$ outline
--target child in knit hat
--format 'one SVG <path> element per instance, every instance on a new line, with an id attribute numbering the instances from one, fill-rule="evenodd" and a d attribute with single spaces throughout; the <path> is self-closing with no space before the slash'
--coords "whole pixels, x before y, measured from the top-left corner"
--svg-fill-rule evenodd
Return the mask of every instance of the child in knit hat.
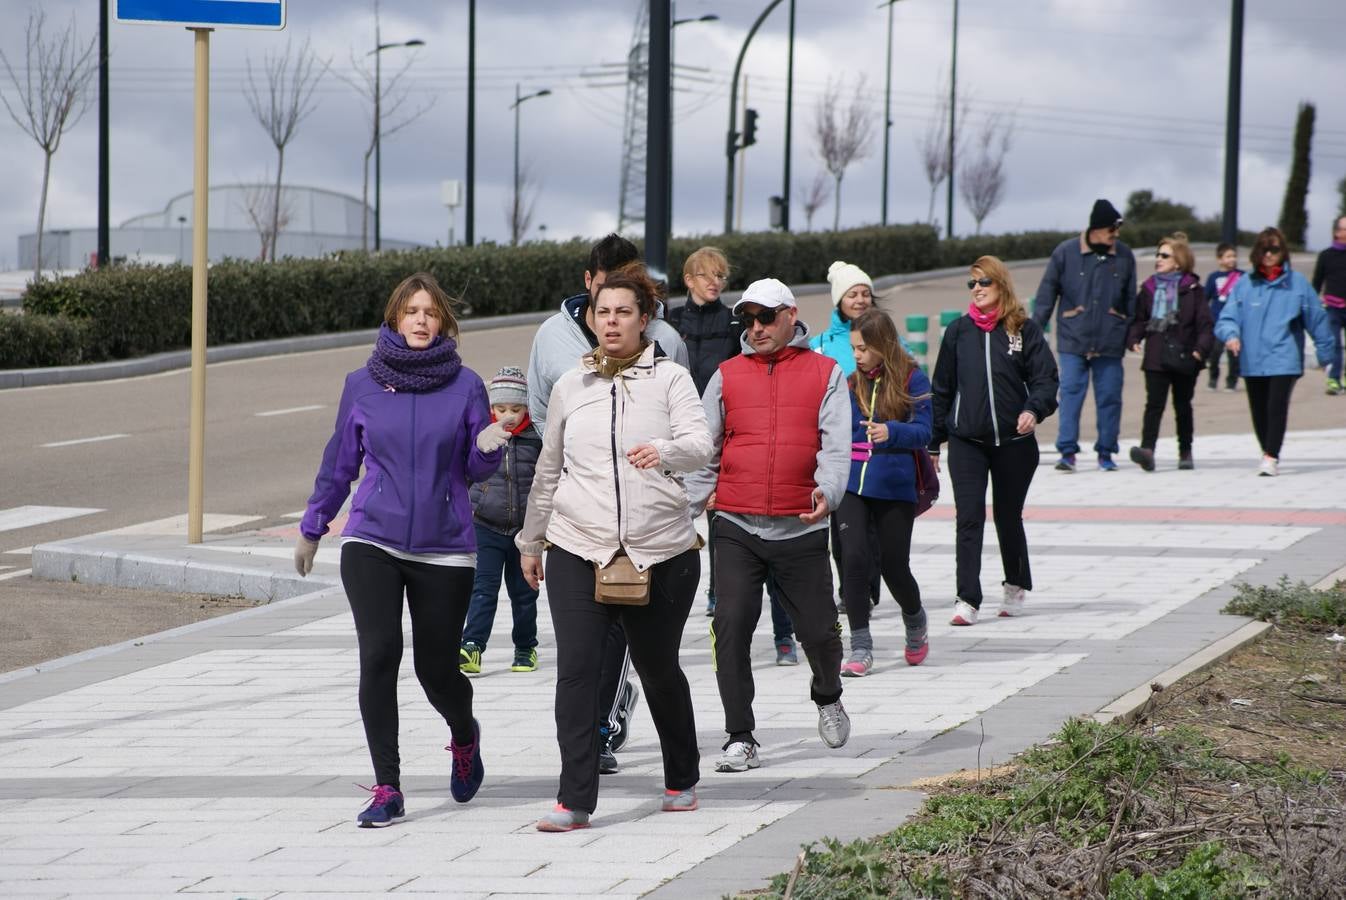
<path id="1" fill-rule="evenodd" d="M 873 283 L 869 276 L 856 265 L 838 260 L 830 265 L 827 273 L 834 310 L 827 329 L 809 340 L 811 348 L 835 359 L 847 378 L 856 370 L 850 342 L 850 323 L 865 311 L 874 305 Z"/>
<path id="2" fill-rule="evenodd" d="M 504 366 L 487 386 L 493 419 L 511 432 L 500 468 L 484 483 L 471 485 L 470 492 L 477 543 L 477 562 L 474 584 L 460 651 L 460 670 L 468 674 L 480 674 L 482 657 L 492 630 L 502 578 L 510 598 L 513 621 L 512 637 L 514 654 L 511 672 L 529 672 L 537 670 L 537 593 L 524 579 L 514 536 L 521 528 L 542 440 L 528 416 L 526 375 L 520 367 Z"/>

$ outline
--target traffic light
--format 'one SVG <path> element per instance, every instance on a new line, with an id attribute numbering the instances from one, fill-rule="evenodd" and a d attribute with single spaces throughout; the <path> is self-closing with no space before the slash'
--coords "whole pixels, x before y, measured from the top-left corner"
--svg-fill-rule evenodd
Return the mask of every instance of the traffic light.
<path id="1" fill-rule="evenodd" d="M 755 109 L 745 108 L 744 115 L 744 131 L 742 141 L 742 147 L 746 147 L 756 143 L 756 137 L 758 113 Z"/>

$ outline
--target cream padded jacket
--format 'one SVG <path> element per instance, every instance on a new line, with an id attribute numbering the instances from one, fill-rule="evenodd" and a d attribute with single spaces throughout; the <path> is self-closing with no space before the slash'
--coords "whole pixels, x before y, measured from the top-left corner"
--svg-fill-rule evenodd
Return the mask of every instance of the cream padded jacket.
<path id="1" fill-rule="evenodd" d="M 595 372 L 592 353 L 556 382 L 549 400 L 547 425 L 522 528 L 515 544 L 524 555 L 541 555 L 547 541 L 602 566 L 608 564 L 621 546 L 640 571 L 694 547 L 698 541 L 681 475 L 703 468 L 712 456 L 713 446 L 704 410 L 688 370 L 664 356 L 656 357 L 652 344 L 635 364 L 612 380 Z M 637 469 L 625 458 L 628 450 L 646 442 L 655 447 L 661 459 L 658 468 Z"/>

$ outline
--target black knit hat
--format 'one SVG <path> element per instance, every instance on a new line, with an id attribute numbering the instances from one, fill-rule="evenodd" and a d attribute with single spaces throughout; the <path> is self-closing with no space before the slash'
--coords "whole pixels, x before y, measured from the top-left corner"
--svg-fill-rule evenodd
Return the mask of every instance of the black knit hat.
<path id="1" fill-rule="evenodd" d="M 1100 198 L 1096 200 L 1092 208 L 1089 221 L 1089 230 L 1117 227 L 1121 226 L 1123 219 L 1121 215 L 1117 210 L 1108 200 Z"/>

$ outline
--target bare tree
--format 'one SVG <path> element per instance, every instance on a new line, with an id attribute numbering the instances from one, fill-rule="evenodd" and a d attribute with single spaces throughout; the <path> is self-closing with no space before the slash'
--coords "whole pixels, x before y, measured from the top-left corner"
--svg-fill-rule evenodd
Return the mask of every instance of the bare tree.
<path id="1" fill-rule="evenodd" d="M 1014 120 L 1012 115 L 997 112 L 987 115 L 959 166 L 959 192 L 976 223 L 975 233 L 980 234 L 983 221 L 1003 200 L 1007 179 L 1004 162 L 1012 143 Z"/>
<path id="2" fill-rule="evenodd" d="M 843 83 L 829 80 L 826 90 L 815 106 L 814 125 L 815 151 L 834 180 L 834 212 L 833 231 L 839 227 L 841 185 L 846 169 L 854 162 L 867 156 L 873 136 L 876 116 L 875 110 L 863 96 L 865 81 L 863 74 L 857 80 L 852 97 L 843 109 L 842 104 Z"/>
<path id="3" fill-rule="evenodd" d="M 812 222 L 815 214 L 831 198 L 831 188 L 828 182 L 828 176 L 824 171 L 818 171 L 810 182 L 800 185 L 801 201 L 806 217 L 806 230 L 812 231 Z"/>
<path id="4" fill-rule="evenodd" d="M 267 242 L 273 255 L 281 225 L 281 194 L 285 149 L 295 136 L 299 125 L 316 107 L 313 94 L 319 80 L 330 66 L 330 62 L 317 59 L 307 38 L 292 59 L 292 46 L 288 41 L 282 54 L 265 54 L 262 68 L 266 83 L 264 87 L 258 84 L 250 57 L 247 62 L 247 82 L 245 93 L 250 109 L 276 148 L 278 157 L 272 212 L 270 218 L 271 235 Z"/>
<path id="5" fill-rule="evenodd" d="M 927 222 L 933 225 L 935 221 L 935 205 L 938 188 L 954 169 L 955 159 L 951 156 L 949 146 L 949 95 L 947 83 L 943 82 L 936 89 L 936 106 L 925 130 L 915 140 L 923 171 L 930 188 L 928 205 Z M 969 95 L 965 91 L 958 107 L 957 118 L 958 132 L 962 131 L 968 112 Z"/>
<path id="6" fill-rule="evenodd" d="M 259 235 L 261 245 L 259 259 L 263 261 L 276 258 L 276 244 L 280 231 L 289 225 L 293 216 L 293 209 L 290 199 L 281 198 L 281 203 L 277 205 L 274 185 L 262 182 L 246 187 L 242 198 L 238 201 Z M 279 208 L 278 218 L 276 212 Z"/>
<path id="7" fill-rule="evenodd" d="M 379 134 L 385 139 L 411 124 L 433 107 L 438 95 L 434 94 L 414 105 L 408 105 L 411 91 L 401 81 L 417 58 L 415 52 L 405 57 L 402 65 L 390 74 L 384 73 L 377 79 L 374 67 L 367 63 L 367 56 L 359 56 L 351 49 L 350 60 L 353 76 L 337 72 L 337 76 L 357 91 L 370 110 L 369 140 L 363 153 L 362 208 L 362 249 L 368 251 L 369 191 L 369 168 Z M 379 46 L 379 2 L 374 2 L 375 32 L 375 46 Z M 375 124 L 375 109 L 382 120 L 380 129 Z M 381 95 L 376 103 L 376 94 Z"/>
<path id="8" fill-rule="evenodd" d="M 530 164 L 525 163 L 520 166 L 517 197 L 509 196 L 504 205 L 505 219 L 511 235 L 511 245 L 518 245 L 530 228 L 534 218 L 537 199 L 541 186 L 533 176 Z"/>
<path id="9" fill-rule="evenodd" d="M 22 73 L 17 72 L 6 55 L 0 50 L 0 59 L 18 97 L 13 105 L 6 93 L 0 92 L 0 100 L 15 123 L 39 145 L 45 155 L 37 224 L 35 268 L 35 277 L 41 279 L 43 236 L 52 158 L 57 151 L 63 134 L 76 124 L 90 106 L 89 83 L 97 69 L 96 36 L 85 45 L 79 41 L 73 16 L 69 25 L 53 36 L 44 36 L 45 14 L 39 11 L 30 11 L 26 32 L 25 61 Z"/>

